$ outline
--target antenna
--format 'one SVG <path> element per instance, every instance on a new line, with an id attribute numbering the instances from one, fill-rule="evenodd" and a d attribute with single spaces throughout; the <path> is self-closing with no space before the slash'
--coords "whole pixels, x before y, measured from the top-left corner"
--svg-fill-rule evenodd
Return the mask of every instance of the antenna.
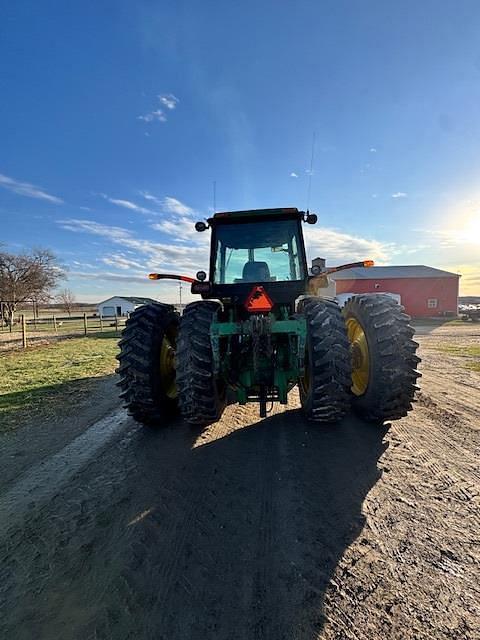
<path id="1" fill-rule="evenodd" d="M 213 181 L 213 212 L 216 213 L 216 181 Z"/>
<path id="2" fill-rule="evenodd" d="M 308 184 L 307 201 L 307 205 L 306 210 L 309 211 L 311 193 L 311 189 L 313 169 L 314 158 L 315 146 L 316 132 L 315 134 L 315 130 L 312 135 L 312 139 L 311 156 L 310 162 L 309 179 Z"/>

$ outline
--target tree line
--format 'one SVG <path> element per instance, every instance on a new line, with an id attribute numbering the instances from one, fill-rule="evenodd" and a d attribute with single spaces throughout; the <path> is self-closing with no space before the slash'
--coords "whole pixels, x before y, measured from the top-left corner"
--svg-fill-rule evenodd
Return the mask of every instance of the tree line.
<path id="1" fill-rule="evenodd" d="M 31 302 L 34 306 L 52 301 L 53 297 L 52 292 L 66 276 L 64 268 L 60 265 L 52 250 L 36 248 L 30 251 L 16 254 L 0 249 L 0 323 L 12 325 L 15 320 L 15 313 L 18 307 Z M 55 297 L 70 315 L 76 296 L 68 289 L 64 289 Z"/>

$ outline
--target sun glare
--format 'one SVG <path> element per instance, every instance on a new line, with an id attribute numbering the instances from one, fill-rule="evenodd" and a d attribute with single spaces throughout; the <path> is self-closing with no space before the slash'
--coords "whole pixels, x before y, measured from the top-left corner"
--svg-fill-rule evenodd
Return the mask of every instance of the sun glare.
<path id="1" fill-rule="evenodd" d="M 480 214 L 475 214 L 469 216 L 463 220 L 459 221 L 457 227 L 450 226 L 446 235 L 456 243 L 473 244 L 480 245 Z"/>
<path id="2" fill-rule="evenodd" d="M 452 197 L 449 204 L 439 210 L 431 211 L 431 217 L 429 221 L 434 234 L 436 233 L 442 247 L 446 248 L 463 247 L 476 250 L 480 243 L 480 192 L 476 185 L 462 196 L 458 193 L 455 198 Z"/>

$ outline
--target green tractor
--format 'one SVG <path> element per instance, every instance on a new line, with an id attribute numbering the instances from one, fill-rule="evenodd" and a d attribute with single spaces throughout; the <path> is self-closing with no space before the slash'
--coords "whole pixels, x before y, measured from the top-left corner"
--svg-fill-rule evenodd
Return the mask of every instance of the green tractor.
<path id="1" fill-rule="evenodd" d="M 330 423 L 341 420 L 351 407 L 366 420 L 380 423 L 401 418 L 412 408 L 416 387 L 418 357 L 409 318 L 391 297 L 377 294 L 354 295 L 341 310 L 328 288 L 328 273 L 343 268 L 372 265 L 371 260 L 326 270 L 317 265 L 308 270 L 302 230 L 302 222 L 314 224 L 318 216 L 289 208 L 220 213 L 194 226 L 199 233 L 211 229 L 210 277 L 202 270 L 193 278 L 168 274 L 149 274 L 151 279 L 175 279 L 190 282 L 192 293 L 201 295 L 202 300 L 188 304 L 181 317 L 172 305 L 157 303 L 142 306 L 130 315 L 120 342 L 119 368 L 121 395 L 131 415 L 139 422 L 151 426 L 164 425 L 178 413 L 191 425 L 207 426 L 220 418 L 228 400 L 235 399 L 240 404 L 258 402 L 261 417 L 265 417 L 273 401 L 286 404 L 289 391 L 298 385 L 301 405 L 308 420 Z"/>

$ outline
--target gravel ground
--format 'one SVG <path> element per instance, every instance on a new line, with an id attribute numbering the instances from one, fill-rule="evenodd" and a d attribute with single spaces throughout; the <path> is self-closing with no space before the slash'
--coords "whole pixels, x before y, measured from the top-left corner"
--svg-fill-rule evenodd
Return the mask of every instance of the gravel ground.
<path id="1" fill-rule="evenodd" d="M 221 421 L 199 434 L 179 422 L 159 432 L 137 427 L 117 404 L 112 378 L 100 381 L 95 395 L 70 419 L 42 425 L 25 425 L 0 439 L 0 637 L 16 639 L 288 640 L 339 639 L 479 639 L 479 509 L 480 373 L 465 368 L 463 358 L 439 351 L 443 344 L 467 345 L 480 344 L 480 326 L 417 327 L 422 357 L 422 388 L 415 409 L 407 418 L 379 430 L 350 416 L 336 427 L 310 425 L 301 417 L 295 393 L 286 409 L 278 407 L 266 420 L 258 420 L 256 407 L 229 407 Z"/>

